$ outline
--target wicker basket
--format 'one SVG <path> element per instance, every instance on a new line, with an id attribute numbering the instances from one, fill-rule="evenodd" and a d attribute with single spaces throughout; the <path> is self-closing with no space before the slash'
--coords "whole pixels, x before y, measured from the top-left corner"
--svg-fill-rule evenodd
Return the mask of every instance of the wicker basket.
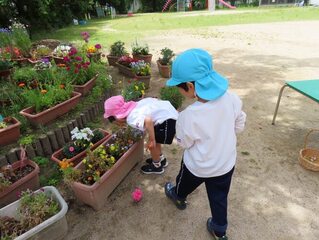
<path id="1" fill-rule="evenodd" d="M 315 149 L 307 148 L 307 144 L 309 135 L 313 132 L 315 131 L 319 131 L 319 130 L 315 129 L 314 129 L 310 131 L 309 131 L 305 138 L 304 148 L 300 150 L 299 159 L 299 161 L 300 165 L 306 169 L 314 171 L 319 171 L 319 150 Z"/>

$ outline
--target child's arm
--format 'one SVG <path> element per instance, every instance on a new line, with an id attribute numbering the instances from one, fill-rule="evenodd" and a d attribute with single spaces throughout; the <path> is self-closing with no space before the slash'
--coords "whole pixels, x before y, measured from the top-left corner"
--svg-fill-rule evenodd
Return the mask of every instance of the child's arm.
<path id="1" fill-rule="evenodd" d="M 151 149 L 152 148 L 156 146 L 155 134 L 154 130 L 154 126 L 153 121 L 151 117 L 147 116 L 146 118 L 145 116 L 144 124 L 145 128 L 148 133 L 149 137 L 147 145 L 147 148 Z"/>
<path id="2" fill-rule="evenodd" d="M 194 143 L 194 140 L 191 135 L 188 131 L 191 127 L 190 124 L 186 125 L 184 121 L 186 117 L 185 116 L 183 113 L 180 113 L 178 119 L 176 123 L 176 137 L 177 141 L 182 148 L 186 149 L 192 147 Z M 186 126 L 188 127 L 185 127 Z"/>
<path id="3" fill-rule="evenodd" d="M 244 129 L 246 120 L 246 116 L 245 112 L 241 111 L 239 115 L 237 117 L 235 121 L 235 132 L 238 133 L 242 132 Z"/>

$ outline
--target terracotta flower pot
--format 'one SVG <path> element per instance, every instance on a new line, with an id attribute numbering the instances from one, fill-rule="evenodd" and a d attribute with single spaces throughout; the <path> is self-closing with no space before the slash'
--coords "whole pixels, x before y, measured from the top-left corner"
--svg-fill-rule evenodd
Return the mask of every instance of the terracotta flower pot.
<path id="1" fill-rule="evenodd" d="M 116 66 L 116 62 L 118 61 L 120 57 L 118 56 L 107 55 L 107 57 L 109 65 L 114 66 Z"/>
<path id="2" fill-rule="evenodd" d="M 67 160 L 67 162 L 71 163 L 71 161 L 74 165 L 74 166 L 78 164 L 82 159 L 86 157 L 86 150 L 84 150 L 72 158 Z M 91 149 L 89 150 L 93 150 L 95 149 L 104 142 L 112 135 L 106 131 L 102 129 L 98 129 L 103 133 L 104 137 L 89 148 Z M 63 159 L 63 152 L 62 154 L 63 147 L 52 154 L 51 159 L 52 160 L 59 164 Z"/>
<path id="3" fill-rule="evenodd" d="M 171 74 L 171 69 L 169 65 L 162 65 L 158 59 L 157 62 L 157 63 L 160 75 L 165 78 L 169 78 Z"/>
<path id="4" fill-rule="evenodd" d="M 93 78 L 84 84 L 82 85 L 73 85 L 75 93 L 76 92 L 78 92 L 82 94 L 82 97 L 88 94 L 89 92 L 95 85 L 96 80 L 98 76 L 98 74 L 96 74 Z"/>
<path id="5" fill-rule="evenodd" d="M 73 92 L 71 98 L 57 105 L 43 111 L 39 113 L 34 113 L 34 107 L 30 107 L 23 110 L 19 113 L 28 119 L 28 120 L 33 126 L 44 125 L 54 120 L 59 117 L 68 112 L 77 105 L 80 100 L 81 94 L 77 92 Z"/>
<path id="6" fill-rule="evenodd" d="M 102 175 L 99 181 L 94 183 L 93 185 L 86 185 L 79 182 L 72 182 L 71 186 L 77 198 L 81 201 L 97 210 L 101 209 L 105 203 L 105 200 L 120 183 L 130 171 L 139 161 L 143 159 L 144 147 L 144 141 L 145 140 L 141 139 L 132 146 L 112 167 L 112 168 Z M 82 169 L 84 167 L 81 161 L 75 168 Z M 108 139 L 107 141 L 103 144 L 107 143 Z"/>
<path id="7" fill-rule="evenodd" d="M 10 125 L 3 129 L 0 129 L 0 146 L 4 146 L 15 142 L 19 139 L 20 135 L 20 127 L 21 123 L 15 118 L 12 117 L 11 121 L 10 122 L 11 125 Z"/>
<path id="8" fill-rule="evenodd" d="M 152 56 L 152 54 L 144 55 L 134 55 L 133 53 L 133 58 L 139 60 L 144 60 L 144 62 L 151 64 Z"/>
<path id="9" fill-rule="evenodd" d="M 51 186 L 47 186 L 40 189 L 35 192 L 43 191 L 47 195 L 52 197 L 59 205 L 59 212 L 38 225 L 19 236 L 14 238 L 15 240 L 32 239 L 59 240 L 63 240 L 67 234 L 68 230 L 68 226 L 66 218 L 66 214 L 68 210 L 68 205 L 62 197 L 59 192 L 55 187 Z M 19 219 L 19 214 L 17 211 L 20 205 L 20 200 L 17 200 L 9 205 L 4 207 L 0 209 L 0 216 L 3 217 L 5 216 L 17 219 Z"/>
<path id="10" fill-rule="evenodd" d="M 121 73 L 126 76 L 133 78 L 135 77 L 135 75 L 132 70 L 132 69 L 125 66 L 121 64 L 120 65 L 117 61 L 116 65 L 118 68 L 120 73 Z"/>
<path id="11" fill-rule="evenodd" d="M 33 167 L 34 168 L 32 172 L 20 179 L 4 189 L 3 191 L 0 191 L 0 207 L 2 207 L 18 199 L 18 194 L 22 191 L 24 191 L 28 189 L 35 190 L 39 188 L 39 174 L 40 170 L 38 166 L 35 162 L 28 160 L 23 162 L 25 163 L 21 167 L 23 167 L 28 165 Z M 18 161 L 12 164 L 13 170 L 14 170 L 18 169 L 21 165 L 21 161 Z"/>
<path id="12" fill-rule="evenodd" d="M 150 85 L 150 83 L 151 75 L 147 75 L 149 76 L 135 76 L 136 81 L 139 81 L 144 83 L 145 89 L 149 89 Z"/>

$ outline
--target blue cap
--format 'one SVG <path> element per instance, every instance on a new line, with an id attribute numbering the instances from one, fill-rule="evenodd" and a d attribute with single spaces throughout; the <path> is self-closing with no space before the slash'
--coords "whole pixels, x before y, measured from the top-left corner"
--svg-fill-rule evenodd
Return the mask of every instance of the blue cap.
<path id="1" fill-rule="evenodd" d="M 212 61 L 212 56 L 206 51 L 202 49 L 189 49 L 181 54 L 173 61 L 172 68 L 172 76 L 166 83 L 167 86 L 175 86 L 181 83 L 195 81 L 195 91 L 198 96 L 203 99 L 208 100 L 214 100 L 220 97 L 225 93 L 228 88 L 228 80 L 213 70 Z"/>

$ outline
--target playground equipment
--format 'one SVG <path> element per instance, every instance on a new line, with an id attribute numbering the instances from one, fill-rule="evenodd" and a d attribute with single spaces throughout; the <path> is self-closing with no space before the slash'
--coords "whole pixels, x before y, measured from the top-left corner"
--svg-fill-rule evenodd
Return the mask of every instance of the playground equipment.
<path id="1" fill-rule="evenodd" d="M 219 0 L 219 4 L 220 3 L 227 7 L 231 9 L 235 9 L 236 7 L 231 5 L 223 0 Z"/>

